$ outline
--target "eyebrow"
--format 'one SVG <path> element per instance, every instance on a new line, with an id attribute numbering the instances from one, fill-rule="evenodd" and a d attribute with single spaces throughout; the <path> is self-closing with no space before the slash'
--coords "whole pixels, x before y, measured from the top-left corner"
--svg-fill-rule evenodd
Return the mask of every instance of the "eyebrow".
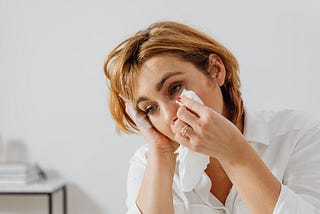
<path id="1" fill-rule="evenodd" d="M 184 73 L 182 72 L 169 72 L 165 74 L 164 74 L 161 79 L 156 85 L 156 90 L 159 91 L 161 90 L 165 82 L 171 77 L 176 75 L 180 75 Z M 140 102 L 148 100 L 148 98 L 146 97 L 139 97 L 137 100 L 136 105 L 137 107 Z"/>
<path id="2" fill-rule="evenodd" d="M 164 74 L 160 81 L 159 82 L 156 86 L 157 91 L 160 91 L 162 88 L 164 84 L 167 80 L 168 79 L 173 76 L 182 74 L 184 72 L 169 72 L 165 74 Z"/>

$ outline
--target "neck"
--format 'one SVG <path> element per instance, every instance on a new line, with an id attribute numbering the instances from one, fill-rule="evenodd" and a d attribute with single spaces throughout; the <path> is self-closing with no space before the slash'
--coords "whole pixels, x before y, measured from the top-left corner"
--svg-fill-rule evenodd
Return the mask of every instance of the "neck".
<path id="1" fill-rule="evenodd" d="M 243 113 L 240 120 L 235 124 L 236 126 L 241 132 L 243 135 L 244 127 L 244 122 L 245 114 Z"/>
<path id="2" fill-rule="evenodd" d="M 245 114 L 243 113 L 240 120 L 234 125 L 242 132 L 240 133 L 243 133 L 244 129 L 244 120 Z M 231 115 L 229 110 L 225 107 L 223 109 L 222 115 L 230 121 L 231 121 Z"/>

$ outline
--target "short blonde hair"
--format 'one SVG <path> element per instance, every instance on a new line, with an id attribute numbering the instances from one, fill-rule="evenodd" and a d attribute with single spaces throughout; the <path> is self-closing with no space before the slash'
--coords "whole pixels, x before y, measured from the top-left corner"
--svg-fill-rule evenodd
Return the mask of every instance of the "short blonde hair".
<path id="1" fill-rule="evenodd" d="M 117 125 L 117 131 L 122 131 L 131 134 L 134 130 L 138 130 L 136 125 L 125 111 L 125 102 L 119 95 L 128 100 L 133 101 L 133 93 L 135 86 L 136 79 L 139 68 L 144 62 L 154 56 L 162 54 L 173 54 L 181 59 L 191 63 L 201 70 L 206 71 L 208 64 L 208 58 L 209 54 L 213 53 L 219 56 L 222 60 L 226 69 L 226 76 L 224 85 L 220 87 L 223 95 L 224 102 L 228 109 L 231 117 L 229 120 L 235 124 L 239 122 L 244 112 L 240 89 L 239 68 L 238 62 L 231 52 L 212 38 L 186 25 L 175 22 L 158 22 L 153 24 L 146 29 L 138 32 L 133 36 L 122 42 L 111 51 L 105 60 L 104 69 L 105 74 L 109 81 L 110 92 L 109 97 L 109 106 L 111 114 Z"/>

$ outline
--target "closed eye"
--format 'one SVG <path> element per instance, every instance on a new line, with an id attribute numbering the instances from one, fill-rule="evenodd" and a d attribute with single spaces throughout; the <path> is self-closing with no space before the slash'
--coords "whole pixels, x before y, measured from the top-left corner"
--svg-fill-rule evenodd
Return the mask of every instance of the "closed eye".
<path id="1" fill-rule="evenodd" d="M 147 115 L 150 114 L 154 113 L 157 109 L 157 106 L 155 105 L 148 105 L 145 109 L 144 111 L 146 115 L 147 113 Z"/>

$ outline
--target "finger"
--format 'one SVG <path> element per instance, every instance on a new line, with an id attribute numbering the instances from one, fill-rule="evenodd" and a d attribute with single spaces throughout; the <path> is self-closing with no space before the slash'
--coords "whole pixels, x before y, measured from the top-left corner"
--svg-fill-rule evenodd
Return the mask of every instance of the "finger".
<path id="1" fill-rule="evenodd" d="M 178 108 L 177 115 L 177 116 L 179 120 L 183 121 L 185 123 L 190 125 L 193 129 L 197 129 L 199 121 L 200 118 L 196 115 L 187 109 L 186 107 L 182 106 Z"/>
<path id="2" fill-rule="evenodd" d="M 146 138 L 148 142 L 151 142 L 157 139 L 157 137 L 159 134 L 158 130 L 157 130 L 153 127 L 149 127 L 151 128 L 139 128 L 141 134 Z"/>
<path id="3" fill-rule="evenodd" d="M 162 134 L 149 122 L 148 118 L 145 118 L 145 122 L 143 122 L 141 124 L 141 121 L 136 123 L 138 128 L 139 128 L 140 133 L 144 136 L 148 143 L 156 142 L 161 142 L 161 140 L 163 137 L 167 138 Z M 144 123 L 146 124 L 144 125 L 143 123 Z"/>
<path id="4" fill-rule="evenodd" d="M 127 113 L 136 124 L 139 129 L 148 129 L 153 127 L 146 115 L 145 115 L 141 113 L 136 111 L 131 103 L 126 102 L 126 111 Z"/>
<path id="5" fill-rule="evenodd" d="M 172 132 L 176 134 L 177 133 L 179 133 L 183 126 L 187 124 L 183 121 L 179 119 L 177 119 L 171 127 Z"/>
<path id="6" fill-rule="evenodd" d="M 153 126 L 147 117 L 139 117 L 136 119 L 136 123 L 138 127 L 140 130 L 143 129 L 148 129 L 153 128 Z"/>
<path id="7" fill-rule="evenodd" d="M 126 110 L 125 108 L 125 110 L 126 112 L 133 121 L 135 122 L 135 120 L 133 114 L 134 114 L 132 105 L 131 105 L 127 103 L 125 103 Z"/>
<path id="8" fill-rule="evenodd" d="M 137 126 L 141 134 L 143 135 L 147 142 L 154 144 L 154 143 L 163 142 L 164 142 L 171 140 L 168 138 L 157 130 L 152 124 L 149 119 L 146 115 L 136 110 L 131 103 L 127 102 L 126 103 L 126 111 L 127 113 L 135 123 Z"/>
<path id="9" fill-rule="evenodd" d="M 195 137 L 196 135 L 196 134 L 192 127 L 187 124 L 183 126 L 180 130 L 180 135 L 185 138 L 188 138 L 189 140 Z"/>
<path id="10" fill-rule="evenodd" d="M 177 142 L 182 145 L 188 147 L 190 146 L 190 139 L 187 137 L 183 137 L 180 133 L 176 133 L 175 136 L 175 138 L 176 142 Z"/>
<path id="11" fill-rule="evenodd" d="M 204 107 L 204 105 L 199 103 L 188 97 L 184 96 L 181 98 L 181 102 L 183 105 L 194 113 L 198 115 L 202 114 L 201 113 L 201 111 Z"/>

